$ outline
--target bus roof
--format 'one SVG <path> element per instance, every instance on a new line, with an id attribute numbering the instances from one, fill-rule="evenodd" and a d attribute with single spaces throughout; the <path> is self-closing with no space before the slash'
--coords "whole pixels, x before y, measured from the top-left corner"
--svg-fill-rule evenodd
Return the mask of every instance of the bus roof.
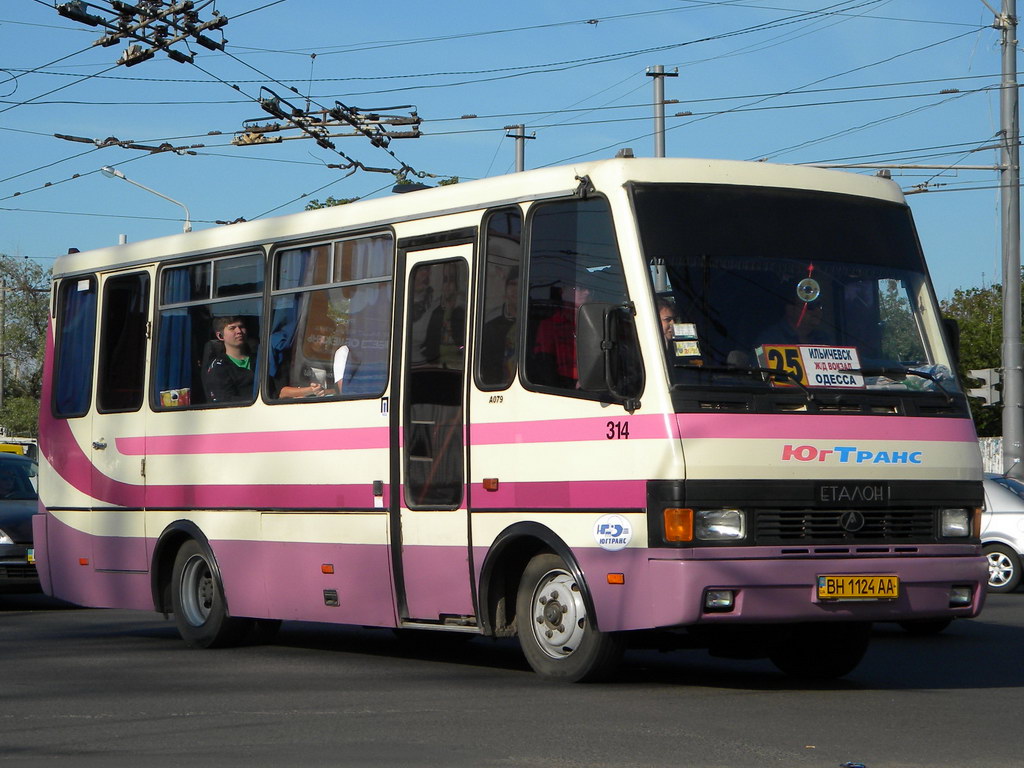
<path id="1" fill-rule="evenodd" d="M 629 182 L 666 183 L 695 183 L 794 188 L 870 197 L 904 204 L 905 200 L 897 185 L 890 180 L 867 175 L 802 166 L 724 160 L 667 158 L 616 158 L 541 169 L 449 185 L 282 216 L 217 227 L 59 256 L 52 269 L 55 278 L 92 270 L 146 263 L 167 258 L 259 247 L 280 240 L 334 236 L 345 230 L 366 230 L 411 220 L 569 194 L 578 187 L 582 176 L 589 176 L 598 193 L 618 188 Z"/>

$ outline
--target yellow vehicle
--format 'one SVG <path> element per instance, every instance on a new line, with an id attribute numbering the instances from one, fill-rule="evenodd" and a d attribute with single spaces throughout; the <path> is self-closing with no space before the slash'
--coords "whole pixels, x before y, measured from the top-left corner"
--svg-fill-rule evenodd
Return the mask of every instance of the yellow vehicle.
<path id="1" fill-rule="evenodd" d="M 9 438 L 0 440 L 0 453 L 8 453 L 28 456 L 35 459 L 38 453 L 37 444 L 34 439 L 26 438 Z"/>

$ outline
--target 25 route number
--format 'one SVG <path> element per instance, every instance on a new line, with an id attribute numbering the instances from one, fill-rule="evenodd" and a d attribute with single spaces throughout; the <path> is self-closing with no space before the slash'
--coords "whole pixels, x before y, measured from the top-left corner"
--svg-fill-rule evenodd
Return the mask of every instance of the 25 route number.
<path id="1" fill-rule="evenodd" d="M 772 347 L 767 350 L 767 363 L 769 368 L 791 374 L 797 381 L 805 382 L 805 375 L 800 356 L 800 350 L 796 347 Z M 793 386 L 792 381 L 783 380 L 777 383 L 784 386 Z"/>

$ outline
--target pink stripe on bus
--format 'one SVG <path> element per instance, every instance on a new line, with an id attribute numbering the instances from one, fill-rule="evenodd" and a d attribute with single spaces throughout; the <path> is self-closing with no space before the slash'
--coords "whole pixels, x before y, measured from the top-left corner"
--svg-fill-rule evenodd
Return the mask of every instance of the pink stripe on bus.
<path id="1" fill-rule="evenodd" d="M 751 414 L 678 414 L 679 435 L 684 439 L 754 439 L 849 440 L 902 440 L 958 442 L 977 442 L 973 422 L 965 418 L 941 418 L 880 416 Z"/>
<path id="2" fill-rule="evenodd" d="M 385 449 L 389 447 L 389 430 L 387 426 L 342 429 L 275 431 L 132 437 L 117 438 L 115 442 L 118 451 L 123 455 L 142 456 L 285 452 L 308 451 Z"/>
<path id="3" fill-rule="evenodd" d="M 494 445 L 528 443 L 548 443 L 598 441 L 613 439 L 622 435 L 621 431 L 611 432 L 615 423 L 628 425 L 629 439 L 663 439 L 677 436 L 673 414 L 630 415 L 620 411 L 606 416 L 571 419 L 559 419 L 494 423 L 473 423 L 470 428 L 472 443 L 476 445 Z"/>
<path id="4" fill-rule="evenodd" d="M 585 481 L 519 482 L 500 482 L 497 491 L 489 492 L 474 486 L 471 502 L 473 510 L 524 508 L 565 510 L 578 509 L 620 509 L 627 508 L 640 509 L 646 506 L 646 480 L 591 480 Z"/>

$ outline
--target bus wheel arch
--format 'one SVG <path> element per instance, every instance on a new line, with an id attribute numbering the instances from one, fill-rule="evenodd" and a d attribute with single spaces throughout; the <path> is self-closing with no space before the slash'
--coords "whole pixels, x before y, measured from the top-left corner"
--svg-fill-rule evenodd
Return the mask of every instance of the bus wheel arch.
<path id="1" fill-rule="evenodd" d="M 522 576 L 517 594 L 516 624 L 520 647 L 529 664 L 538 674 L 553 680 L 568 682 L 593 681 L 603 679 L 617 666 L 624 649 L 623 633 L 602 632 L 597 628 L 585 583 L 562 556 L 549 552 L 540 552 L 532 558 Z"/>
<path id="2" fill-rule="evenodd" d="M 245 639 L 253 629 L 253 620 L 233 617 L 228 613 L 220 572 L 213 554 L 208 545 L 190 537 L 178 548 L 175 558 L 170 589 L 173 610 L 179 634 L 190 648 L 212 648 L 236 645 Z"/>
<path id="3" fill-rule="evenodd" d="M 255 624 L 252 620 L 232 617 L 227 606 L 219 566 L 207 538 L 195 524 L 188 521 L 176 521 L 164 528 L 153 554 L 153 588 L 155 605 L 164 613 L 173 613 L 179 633 L 187 645 L 194 648 L 212 648 L 238 644 L 252 633 Z"/>
<path id="4" fill-rule="evenodd" d="M 171 588 L 174 564 L 178 551 L 185 542 L 191 539 L 199 542 L 209 551 L 209 541 L 196 524 L 186 520 L 178 520 L 167 525 L 158 537 L 151 560 L 151 588 L 155 610 L 167 615 L 173 612 L 171 596 Z"/>
<path id="5" fill-rule="evenodd" d="M 581 571 L 570 549 L 561 538 L 544 525 L 534 522 L 520 522 L 507 527 L 495 539 L 489 549 L 481 569 L 479 592 L 484 634 L 494 636 L 515 636 L 515 622 L 516 598 L 521 578 L 528 564 L 533 557 L 543 552 L 549 552 L 559 555 L 569 566 L 581 584 L 590 615 L 594 617 L 594 608 Z"/>
<path id="6" fill-rule="evenodd" d="M 480 595 L 485 633 L 497 636 L 518 636 L 525 656 L 533 669 L 544 676 L 565 681 L 580 681 L 600 678 L 618 662 L 623 646 L 621 635 L 600 632 L 592 598 L 582 571 L 571 550 L 564 541 L 543 525 L 527 522 L 516 524 L 502 531 L 491 546 L 481 572 Z M 562 593 L 558 608 L 573 620 L 564 633 L 557 630 L 557 623 L 550 627 L 554 641 L 547 638 L 543 629 L 539 635 L 532 623 L 544 617 L 544 606 L 555 592 Z M 562 635 L 580 646 L 568 652 L 561 652 L 556 641 Z"/>

